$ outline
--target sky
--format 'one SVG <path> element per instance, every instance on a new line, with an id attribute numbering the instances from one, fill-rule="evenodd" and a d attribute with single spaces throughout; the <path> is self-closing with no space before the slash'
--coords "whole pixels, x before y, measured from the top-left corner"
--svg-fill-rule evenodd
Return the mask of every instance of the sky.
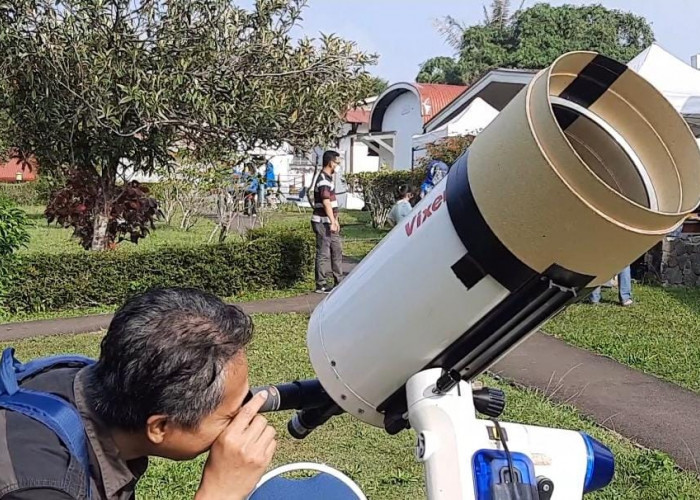
<path id="1" fill-rule="evenodd" d="M 307 36 L 316 36 L 320 32 L 338 34 L 344 38 L 356 41 L 361 49 L 379 55 L 379 64 L 371 68 L 372 73 L 394 83 L 400 81 L 414 81 L 420 64 L 431 57 L 443 55 L 453 55 L 451 49 L 444 41 L 433 25 L 435 19 L 450 15 L 469 24 L 476 24 L 483 20 L 483 5 L 490 5 L 491 0 L 308 0 L 308 6 L 303 13 L 302 29 Z M 596 2 L 576 0 L 553 0 L 548 2 L 553 5 L 571 4 L 582 5 L 601 2 L 605 7 L 629 11 L 645 17 L 652 26 L 658 43 L 665 49 L 688 64 L 692 55 L 700 52 L 700 0 L 600 0 Z M 539 0 L 525 0 L 524 8 L 535 4 Z M 513 0 L 512 5 L 517 8 L 520 0 Z"/>

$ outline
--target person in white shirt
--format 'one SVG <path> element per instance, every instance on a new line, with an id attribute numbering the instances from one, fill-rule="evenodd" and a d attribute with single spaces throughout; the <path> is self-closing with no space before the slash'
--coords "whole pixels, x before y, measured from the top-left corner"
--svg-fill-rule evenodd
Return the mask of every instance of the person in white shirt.
<path id="1" fill-rule="evenodd" d="M 412 202 L 414 195 L 413 189 L 409 186 L 403 185 L 399 187 L 398 194 L 398 199 L 392 208 L 387 218 L 387 220 L 392 227 L 399 224 L 401 220 L 407 216 L 411 211 L 413 207 Z"/>

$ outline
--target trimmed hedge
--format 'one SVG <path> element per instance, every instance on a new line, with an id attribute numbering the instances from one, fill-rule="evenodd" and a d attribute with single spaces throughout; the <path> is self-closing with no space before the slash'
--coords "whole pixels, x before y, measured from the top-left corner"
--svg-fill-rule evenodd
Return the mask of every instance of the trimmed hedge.
<path id="1" fill-rule="evenodd" d="M 155 287 L 181 286 L 199 288 L 221 296 L 232 296 L 242 291 L 289 287 L 305 278 L 312 269 L 314 242 L 311 230 L 283 230 L 252 231 L 247 241 L 237 240 L 218 244 L 182 247 L 170 247 L 141 252 L 86 252 L 74 254 L 27 254 L 19 256 L 10 278 L 6 277 L 5 292 L 0 300 L 2 307 L 11 312 L 33 312 L 105 305 L 119 305 L 130 295 Z"/>
<path id="2" fill-rule="evenodd" d="M 42 197 L 39 191 L 37 181 L 31 181 L 33 182 L 11 183 L 0 183 L 0 198 L 5 198 L 11 201 L 17 205 L 37 205 L 42 204 Z"/>

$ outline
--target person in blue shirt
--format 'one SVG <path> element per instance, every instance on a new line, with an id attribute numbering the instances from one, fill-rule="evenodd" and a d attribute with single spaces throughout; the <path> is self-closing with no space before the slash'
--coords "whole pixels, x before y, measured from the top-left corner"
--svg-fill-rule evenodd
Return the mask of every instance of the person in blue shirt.
<path id="1" fill-rule="evenodd" d="M 428 165 L 426 177 L 421 186 L 421 198 L 425 196 L 429 192 L 447 175 L 449 168 L 444 162 L 437 160 L 432 160 Z"/>
<path id="2" fill-rule="evenodd" d="M 268 160 L 266 164 L 265 171 L 265 183 L 267 188 L 273 188 L 277 186 L 274 169 L 274 165 Z"/>
<path id="3" fill-rule="evenodd" d="M 259 187 L 259 181 L 254 168 L 250 167 L 247 172 L 243 174 L 242 179 L 244 187 L 245 185 L 244 198 L 244 213 L 250 216 L 257 216 L 256 199 Z"/>

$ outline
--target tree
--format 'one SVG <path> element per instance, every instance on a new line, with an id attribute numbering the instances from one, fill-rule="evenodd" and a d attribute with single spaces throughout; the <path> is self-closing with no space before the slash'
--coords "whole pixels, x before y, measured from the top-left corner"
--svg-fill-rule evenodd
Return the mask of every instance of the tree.
<path id="1" fill-rule="evenodd" d="M 562 54 L 570 51 L 583 50 L 595 51 L 624 63 L 629 61 L 654 41 L 653 29 L 644 18 L 631 13 L 606 8 L 601 5 L 576 6 L 566 5 L 555 7 L 545 3 L 537 4 L 527 9 L 520 8 L 512 14 L 510 2 L 502 0 L 492 2 L 490 13 L 485 10 L 485 21 L 479 25 L 468 26 L 449 16 L 437 22 L 438 29 L 457 53 L 453 61 L 459 72 L 457 82 L 453 73 L 449 73 L 449 83 L 469 83 L 490 69 L 498 67 L 506 68 L 539 69 L 546 67 Z M 436 66 L 450 68 L 449 63 L 439 58 L 433 58 L 422 65 L 418 78 L 425 78 L 427 74 L 432 74 L 436 83 L 448 83 L 448 76 L 441 80 L 441 74 L 430 69 Z"/>
<path id="2" fill-rule="evenodd" d="M 332 35 L 294 41 L 291 32 L 298 23 L 306 0 L 257 0 L 253 11 L 237 7 L 227 0 L 8 0 L 0 10 L 0 136 L 11 146 L 36 157 L 43 172 L 71 171 L 74 181 L 89 184 L 80 193 L 95 198 L 88 204 L 65 191 L 60 203 L 55 198 L 47 215 L 67 219 L 88 247 L 101 250 L 116 239 L 114 214 L 130 214 L 151 203 L 146 194 L 126 196 L 130 203 L 114 210 L 113 205 L 125 199 L 123 190 L 139 188 L 119 181 L 129 171 L 150 174 L 160 167 L 172 167 L 176 150 L 185 150 L 197 158 L 215 159 L 230 151 L 243 152 L 256 147 L 276 147 L 284 141 L 302 149 L 327 141 L 337 133 L 344 111 L 365 97 L 366 68 L 376 58 L 357 50 L 355 44 Z M 124 236 L 136 241 L 145 234 L 140 229 Z M 90 208 L 79 217 L 69 216 L 84 206 Z M 139 228 L 148 220 L 137 220 Z"/>
<path id="3" fill-rule="evenodd" d="M 509 24 L 513 21 L 516 15 L 521 11 L 524 4 L 524 0 L 522 0 L 520 6 L 515 13 L 511 14 L 511 4 L 510 0 L 493 0 L 489 11 L 485 6 L 483 7 L 484 13 L 484 24 L 498 29 L 505 30 Z"/>
<path id="4" fill-rule="evenodd" d="M 483 26 L 487 26 L 503 30 L 507 28 L 514 18 L 522 9 L 525 0 L 523 0 L 515 13 L 511 14 L 511 4 L 510 0 L 493 0 L 489 10 L 483 5 L 484 17 Z M 466 32 L 469 27 L 465 23 L 449 15 L 434 21 L 434 25 L 438 31 L 445 39 L 446 43 L 452 47 L 457 55 L 462 47 L 465 30 Z"/>
<path id="5" fill-rule="evenodd" d="M 426 144 L 426 155 L 420 159 L 419 165 L 423 168 L 427 168 L 431 161 L 435 160 L 440 161 L 451 167 L 456 161 L 469 147 L 475 138 L 473 135 L 458 135 L 444 138 L 432 143 Z"/>
<path id="6" fill-rule="evenodd" d="M 440 83 L 458 85 L 463 84 L 462 73 L 459 62 L 451 57 L 443 56 L 430 59 L 422 64 L 419 72 L 415 80 L 420 83 Z"/>
<path id="7" fill-rule="evenodd" d="M 389 86 L 389 82 L 382 78 L 374 76 L 368 76 L 366 83 L 367 91 L 365 92 L 369 97 L 376 96 L 380 95 Z"/>

